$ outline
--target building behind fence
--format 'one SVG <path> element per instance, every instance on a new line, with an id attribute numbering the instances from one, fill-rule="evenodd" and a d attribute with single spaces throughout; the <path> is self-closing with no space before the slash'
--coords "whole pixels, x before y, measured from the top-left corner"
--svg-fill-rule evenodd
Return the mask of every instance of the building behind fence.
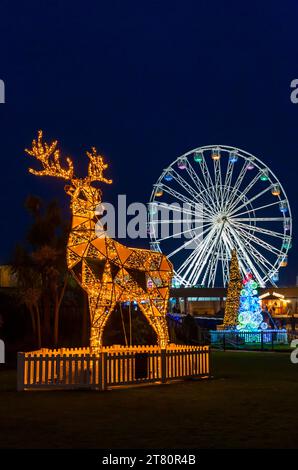
<path id="1" fill-rule="evenodd" d="M 103 348 L 100 355 L 91 355 L 88 348 L 75 348 L 69 349 L 63 348 L 56 350 L 43 349 L 27 353 L 18 353 L 18 391 L 43 388 L 72 389 L 86 389 L 105 390 L 110 387 L 117 386 L 159 382 L 164 383 L 168 381 L 192 377 L 201 378 L 208 378 L 210 374 L 209 346 L 180 346 L 174 345 L 162 350 L 157 346 L 147 346 Z"/>

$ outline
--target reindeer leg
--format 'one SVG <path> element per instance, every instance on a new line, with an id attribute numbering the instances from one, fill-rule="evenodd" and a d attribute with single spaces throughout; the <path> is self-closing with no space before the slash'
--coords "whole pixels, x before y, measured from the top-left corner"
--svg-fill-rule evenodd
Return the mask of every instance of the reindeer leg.
<path id="1" fill-rule="evenodd" d="M 100 305 L 99 307 L 95 308 L 94 313 L 91 317 L 91 323 L 90 346 L 90 354 L 99 354 L 103 346 L 102 342 L 103 338 L 103 333 L 105 325 L 107 321 L 115 306 L 115 302 L 111 304 Z"/>
<path id="2" fill-rule="evenodd" d="M 157 334 L 158 344 L 161 349 L 165 349 L 169 343 L 169 339 L 168 328 L 166 318 L 166 311 L 167 303 L 162 299 L 156 301 L 149 299 L 148 303 L 144 304 L 139 303 L 139 306 L 142 311 L 147 319 L 149 323 Z"/>

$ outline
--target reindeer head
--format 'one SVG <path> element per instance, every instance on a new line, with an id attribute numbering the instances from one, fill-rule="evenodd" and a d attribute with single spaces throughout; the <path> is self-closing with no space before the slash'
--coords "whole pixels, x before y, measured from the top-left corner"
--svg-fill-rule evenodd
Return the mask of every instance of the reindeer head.
<path id="1" fill-rule="evenodd" d="M 88 176 L 84 178 L 78 178 L 74 176 L 74 170 L 72 161 L 68 156 L 66 159 L 67 167 L 62 167 L 60 161 L 60 151 L 57 147 L 59 141 L 54 141 L 50 144 L 42 141 L 43 132 L 39 130 L 37 142 L 34 138 L 31 150 L 25 149 L 26 153 L 40 161 L 43 168 L 42 170 L 35 170 L 29 167 L 29 172 L 35 175 L 42 176 L 52 176 L 60 178 L 70 182 L 64 188 L 67 194 L 71 196 L 72 200 L 71 204 L 74 209 L 78 209 L 81 213 L 84 212 L 94 211 L 95 207 L 101 203 L 102 195 L 101 190 L 91 185 L 92 182 L 97 181 L 104 182 L 110 185 L 113 181 L 103 177 L 103 172 L 108 166 L 104 161 L 103 157 L 97 154 L 95 147 L 92 147 L 91 152 L 86 152 L 89 159 L 88 172 Z"/>

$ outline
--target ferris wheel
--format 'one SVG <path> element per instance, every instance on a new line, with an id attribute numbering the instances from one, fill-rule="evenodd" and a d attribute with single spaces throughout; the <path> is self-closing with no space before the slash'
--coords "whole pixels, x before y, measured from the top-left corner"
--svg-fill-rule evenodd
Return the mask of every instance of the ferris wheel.
<path id="1" fill-rule="evenodd" d="M 153 187 L 148 210 L 148 230 L 151 241 L 151 249 L 163 252 L 174 265 L 176 285 L 213 287 L 227 285 L 229 278 L 229 264 L 232 250 L 236 249 L 240 269 L 244 277 L 249 270 L 262 288 L 267 284 L 275 285 L 279 278 L 279 270 L 288 264 L 288 251 L 291 247 L 292 220 L 290 206 L 284 189 L 274 173 L 258 158 L 247 152 L 237 148 L 223 145 L 211 145 L 197 148 L 186 153 L 178 158 L 164 170 Z"/>

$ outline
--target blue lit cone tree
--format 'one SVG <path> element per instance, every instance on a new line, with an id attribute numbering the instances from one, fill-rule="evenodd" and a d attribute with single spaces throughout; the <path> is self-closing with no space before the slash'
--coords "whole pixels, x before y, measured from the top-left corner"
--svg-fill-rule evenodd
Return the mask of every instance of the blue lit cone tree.
<path id="1" fill-rule="evenodd" d="M 257 331 L 261 329 L 267 329 L 267 324 L 263 320 L 262 311 L 258 294 L 258 283 L 253 279 L 252 275 L 249 271 L 245 277 L 243 281 L 243 287 L 240 293 L 240 301 L 238 319 L 237 330 L 253 331 Z"/>

